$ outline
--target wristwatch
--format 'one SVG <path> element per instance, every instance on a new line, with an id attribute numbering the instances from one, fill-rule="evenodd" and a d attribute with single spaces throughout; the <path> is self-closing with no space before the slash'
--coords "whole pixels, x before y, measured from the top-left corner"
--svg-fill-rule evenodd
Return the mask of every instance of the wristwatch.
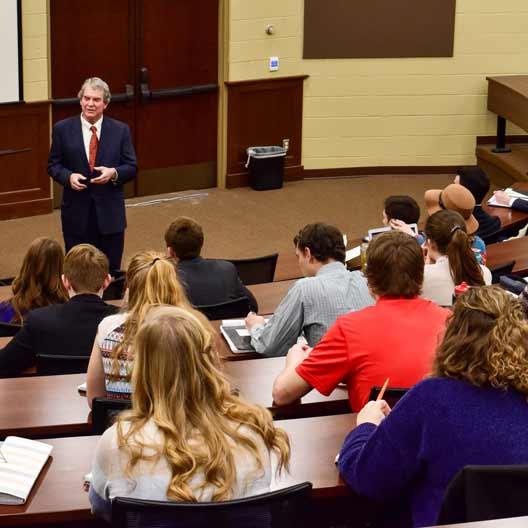
<path id="1" fill-rule="evenodd" d="M 112 183 L 116 183 L 118 179 L 118 175 L 117 170 L 114 170 L 114 174 L 113 175 L 110 179 L 110 180 Z"/>

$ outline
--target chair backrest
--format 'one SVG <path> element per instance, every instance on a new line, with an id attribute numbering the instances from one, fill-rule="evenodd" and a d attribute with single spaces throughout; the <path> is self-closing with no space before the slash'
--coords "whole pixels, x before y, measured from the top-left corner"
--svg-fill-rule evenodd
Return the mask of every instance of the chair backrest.
<path id="1" fill-rule="evenodd" d="M 126 399 L 94 398 L 92 402 L 92 434 L 99 435 L 101 434 L 114 423 L 117 416 L 120 412 L 131 408 L 131 400 Z"/>
<path id="2" fill-rule="evenodd" d="M 109 286 L 104 290 L 103 295 L 103 300 L 108 301 L 115 300 L 119 300 L 124 297 L 125 289 L 125 284 L 126 272 L 121 270 L 113 272 L 113 279 Z"/>
<path id="3" fill-rule="evenodd" d="M 11 337 L 15 335 L 22 327 L 21 325 L 17 324 L 0 322 L 0 337 Z"/>
<path id="4" fill-rule="evenodd" d="M 387 388 L 384 394 L 383 399 L 388 403 L 391 408 L 404 396 L 409 389 L 407 388 Z M 376 400 L 382 388 L 381 386 L 375 386 L 371 388 L 369 400 Z"/>
<path id="5" fill-rule="evenodd" d="M 509 262 L 500 266 L 494 268 L 490 268 L 492 276 L 492 284 L 496 284 L 500 282 L 500 277 L 503 275 L 511 274 L 517 261 L 513 260 Z"/>
<path id="6" fill-rule="evenodd" d="M 255 258 L 245 259 L 225 259 L 233 263 L 243 284 L 248 285 L 273 282 L 278 256 L 278 252 L 270 255 Z"/>
<path id="7" fill-rule="evenodd" d="M 249 298 L 245 297 L 240 298 L 213 305 L 208 305 L 196 306 L 196 309 L 200 311 L 210 320 L 217 320 L 242 317 L 246 317 L 246 316 L 250 310 Z"/>
<path id="8" fill-rule="evenodd" d="M 261 495 L 240 499 L 222 502 L 183 503 L 175 502 L 149 501 L 117 497 L 112 502 L 112 527 L 117 528 L 144 528 L 154 526 L 158 528 L 217 528 L 287 528 L 297 526 L 306 526 L 305 519 L 309 518 L 309 502 L 312 486 L 310 482 L 300 484 Z"/>
<path id="9" fill-rule="evenodd" d="M 37 375 L 54 375 L 71 374 L 86 373 L 87 371 L 89 360 L 89 356 L 77 356 L 55 355 L 37 355 L 36 367 L 37 369 Z"/>
<path id="10" fill-rule="evenodd" d="M 528 465 L 483 466 L 479 465 L 467 465 L 452 480 L 446 490 L 444 497 L 437 524 L 450 524 L 522 516 L 528 515 L 528 503 L 526 499 L 528 486 Z"/>

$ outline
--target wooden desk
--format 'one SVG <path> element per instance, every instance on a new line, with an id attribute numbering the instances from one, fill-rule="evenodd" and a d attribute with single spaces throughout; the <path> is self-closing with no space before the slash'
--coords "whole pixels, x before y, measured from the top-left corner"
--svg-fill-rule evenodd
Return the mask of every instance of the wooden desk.
<path id="1" fill-rule="evenodd" d="M 280 303 L 289 290 L 295 283 L 297 279 L 292 279 L 275 282 L 259 284 L 248 286 L 248 288 L 253 294 L 257 300 L 259 307 L 259 314 L 264 315 L 273 314 Z"/>
<path id="2" fill-rule="evenodd" d="M 522 237 L 511 241 L 501 242 L 487 246 L 487 266 L 490 268 L 494 268 L 505 264 L 513 260 L 517 261 L 512 272 L 524 276 L 528 275 L 528 237 Z"/>
<path id="3" fill-rule="evenodd" d="M 41 376 L 0 379 L 0 400 L 2 404 L 0 411 L 0 438 L 11 435 L 39 438 L 50 436 L 82 435 L 91 433 L 91 421 L 89 408 L 85 397 L 78 394 L 77 387 L 86 381 L 86 374 L 73 374 L 57 376 Z M 224 370 L 232 385 L 248 400 L 269 408 L 277 418 L 292 418 L 343 413 L 350 412 L 346 388 L 338 388 L 327 398 L 314 390 L 304 397 L 299 404 L 278 408 L 273 407 L 271 394 L 273 381 L 284 366 L 284 358 L 268 358 L 257 361 L 248 361 L 226 362 Z"/>
<path id="4" fill-rule="evenodd" d="M 295 279 L 273 282 L 248 286 L 248 288 L 256 298 L 259 305 L 259 314 L 263 314 L 265 315 L 274 313 L 281 300 L 296 281 Z M 0 302 L 7 299 L 11 294 L 10 287 L 5 287 L 0 287 Z M 116 300 L 107 302 L 110 304 L 120 307 L 123 305 L 123 300 Z"/>
<path id="5" fill-rule="evenodd" d="M 521 229 L 528 221 L 528 213 L 526 213 L 508 208 L 484 205 L 483 209 L 491 215 L 499 218 L 501 222 L 501 229 Z"/>
<path id="6" fill-rule="evenodd" d="M 65 521 L 80 521 L 92 519 L 89 507 L 88 495 L 82 488 L 83 476 L 90 471 L 91 462 L 99 437 L 86 437 L 60 438 L 44 441 L 54 446 L 51 459 L 45 467 L 25 505 L 21 506 L 0 506 L 0 525 L 17 524 L 21 525 L 58 523 Z M 344 495 L 348 493 L 346 486 L 341 480 L 334 462 L 335 455 L 339 450 L 345 436 L 355 426 L 355 415 L 347 415 L 284 421 L 276 423 L 288 432 L 291 441 L 292 455 L 289 473 L 280 478 L 277 487 L 283 487 L 306 481 L 313 482 L 313 494 L 314 498 Z"/>
<path id="7" fill-rule="evenodd" d="M 521 229 L 528 221 L 528 214 L 520 211 L 513 210 L 509 208 L 489 206 L 488 204 L 483 205 L 483 209 L 491 215 L 500 218 L 502 229 Z M 528 190 L 528 183 L 520 183 L 513 184 L 513 188 L 517 190 L 527 192 Z"/>

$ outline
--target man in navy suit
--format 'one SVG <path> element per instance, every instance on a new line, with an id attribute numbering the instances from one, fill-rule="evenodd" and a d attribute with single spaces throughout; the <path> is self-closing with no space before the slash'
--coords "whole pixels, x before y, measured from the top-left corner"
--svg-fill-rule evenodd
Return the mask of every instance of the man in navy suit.
<path id="1" fill-rule="evenodd" d="M 61 210 L 62 226 L 66 252 L 72 247 L 81 243 L 89 243 L 100 249 L 109 259 L 111 272 L 120 269 L 126 224 L 123 184 L 133 179 L 137 169 L 136 158 L 129 128 L 126 124 L 102 115 L 110 101 L 111 95 L 107 83 L 97 77 L 86 79 L 78 94 L 82 111 L 81 115 L 62 120 L 54 125 L 52 136 L 52 144 L 48 161 L 48 174 L 64 187 Z"/>

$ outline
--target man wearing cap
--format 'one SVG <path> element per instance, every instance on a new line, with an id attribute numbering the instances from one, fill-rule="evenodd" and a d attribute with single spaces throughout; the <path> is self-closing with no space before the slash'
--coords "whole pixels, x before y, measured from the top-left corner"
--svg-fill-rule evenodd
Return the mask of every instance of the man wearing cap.
<path id="1" fill-rule="evenodd" d="M 444 209 L 454 210 L 460 214 L 464 219 L 466 226 L 468 235 L 472 237 L 472 248 L 479 264 L 486 265 L 486 245 L 482 239 L 476 234 L 479 228 L 479 223 L 473 214 L 475 206 L 475 199 L 470 191 L 466 188 L 459 184 L 455 183 L 449 185 L 443 189 L 434 189 L 426 191 L 424 197 L 427 211 L 429 216 L 438 211 Z M 420 234 L 416 235 L 407 224 L 399 221 L 393 221 L 391 224 L 392 227 L 416 237 L 421 246 L 425 241 L 424 236 Z"/>

